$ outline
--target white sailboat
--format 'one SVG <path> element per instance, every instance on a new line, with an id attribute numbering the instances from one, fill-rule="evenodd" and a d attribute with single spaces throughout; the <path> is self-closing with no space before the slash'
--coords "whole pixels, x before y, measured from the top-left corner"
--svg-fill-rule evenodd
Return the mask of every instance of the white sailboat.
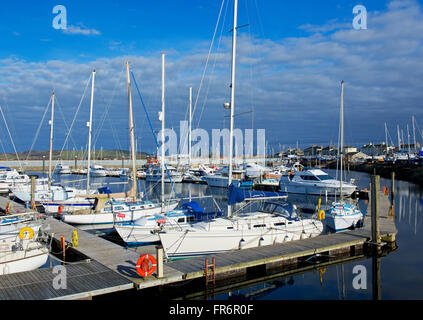
<path id="1" fill-rule="evenodd" d="M 41 243 L 37 241 L 38 232 L 42 223 L 34 218 L 32 214 L 18 214 L 5 216 L 0 218 L 0 275 L 22 272 L 37 269 L 46 263 L 49 255 L 49 250 Z"/>
<path id="2" fill-rule="evenodd" d="M 331 208 L 327 210 L 326 217 L 326 225 L 333 230 L 338 231 L 346 229 L 352 227 L 359 226 L 363 219 L 363 215 L 361 211 L 353 204 L 346 203 L 344 200 L 344 195 L 342 191 L 343 187 L 342 177 L 343 173 L 343 122 L 344 124 L 343 115 L 344 108 L 343 105 L 343 95 L 344 81 L 341 81 L 341 97 L 340 128 L 340 135 L 341 133 L 340 142 L 340 177 L 341 175 L 340 184 L 340 201 L 333 203 Z"/>
<path id="3" fill-rule="evenodd" d="M 295 207 L 287 203 L 265 203 L 259 211 L 232 216 L 232 206 L 228 201 L 228 217 L 214 219 L 210 221 L 197 223 L 188 228 L 180 230 L 163 230 L 159 235 L 165 254 L 169 258 L 183 258 L 192 256 L 216 253 L 274 244 L 319 235 L 323 230 L 323 222 L 313 219 L 299 219 L 296 214 Z M 235 90 L 235 73 L 237 18 L 237 9 L 238 1 L 234 0 L 232 63 L 231 100 L 230 106 L 231 112 L 229 158 L 228 183 L 230 187 L 233 181 L 232 176 L 233 137 L 234 125 Z"/>

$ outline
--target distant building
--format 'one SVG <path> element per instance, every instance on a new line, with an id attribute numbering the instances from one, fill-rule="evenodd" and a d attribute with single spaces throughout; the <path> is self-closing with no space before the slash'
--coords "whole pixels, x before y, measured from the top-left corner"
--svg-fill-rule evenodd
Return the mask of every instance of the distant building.
<path id="1" fill-rule="evenodd" d="M 380 144 L 373 144 L 371 141 L 369 144 L 365 145 L 362 146 L 360 150 L 361 152 L 370 156 L 375 156 L 393 152 L 395 151 L 395 147 L 393 146 L 387 146 L 385 142 L 383 142 Z"/>
<path id="2" fill-rule="evenodd" d="M 318 146 L 314 145 L 305 149 L 304 150 L 304 155 L 307 156 L 314 156 L 321 155 L 323 147 L 322 146 Z"/>
<path id="3" fill-rule="evenodd" d="M 329 156 L 336 156 L 337 154 L 337 148 L 334 146 L 330 145 L 325 147 L 324 147 L 321 152 L 322 155 Z"/>

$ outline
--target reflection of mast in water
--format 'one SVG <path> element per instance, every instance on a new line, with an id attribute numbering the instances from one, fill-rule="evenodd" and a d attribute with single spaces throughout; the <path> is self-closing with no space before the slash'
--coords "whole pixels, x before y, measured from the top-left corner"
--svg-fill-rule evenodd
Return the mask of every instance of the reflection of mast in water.
<path id="1" fill-rule="evenodd" d="M 402 209 L 402 197 L 398 192 L 399 198 L 399 221 L 401 221 Z"/>
<path id="2" fill-rule="evenodd" d="M 409 225 L 411 225 L 411 195 L 410 188 L 411 188 L 409 185 L 409 197 L 408 195 L 409 202 L 409 206 L 408 204 L 409 208 L 408 207 L 409 211 L 408 209 L 409 218 Z"/>
<path id="3" fill-rule="evenodd" d="M 418 206 L 418 198 L 416 193 L 415 200 L 415 214 L 414 233 L 416 236 L 417 228 L 417 222 Z"/>

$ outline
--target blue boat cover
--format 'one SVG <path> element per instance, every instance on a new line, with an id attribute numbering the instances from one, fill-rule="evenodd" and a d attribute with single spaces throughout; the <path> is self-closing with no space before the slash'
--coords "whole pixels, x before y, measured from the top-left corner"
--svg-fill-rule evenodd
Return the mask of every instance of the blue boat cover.
<path id="1" fill-rule="evenodd" d="M 103 188 L 98 188 L 99 195 L 100 194 L 111 194 L 111 190 L 107 187 L 101 187 Z"/>
<path id="2" fill-rule="evenodd" d="M 190 202 L 184 203 L 182 206 L 183 209 L 188 209 L 192 211 L 194 213 L 202 213 L 204 212 L 204 208 L 200 207 L 200 205 L 196 202 L 192 201 Z"/>
<path id="3" fill-rule="evenodd" d="M 253 198 L 259 200 L 261 199 L 259 198 L 274 197 L 281 197 L 286 196 L 286 193 L 273 192 L 267 191 L 254 191 L 238 188 L 232 184 L 229 187 L 228 203 L 231 205 L 241 202 L 248 198 L 249 199 Z"/>
<path id="4" fill-rule="evenodd" d="M 423 151 L 419 151 L 419 155 L 422 156 L 423 156 Z"/>

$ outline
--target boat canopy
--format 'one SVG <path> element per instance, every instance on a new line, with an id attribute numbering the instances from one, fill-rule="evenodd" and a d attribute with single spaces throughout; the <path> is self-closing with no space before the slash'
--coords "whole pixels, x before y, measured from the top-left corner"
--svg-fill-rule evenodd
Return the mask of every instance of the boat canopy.
<path id="1" fill-rule="evenodd" d="M 234 204 L 242 202 L 246 200 L 258 200 L 279 199 L 286 198 L 288 194 L 279 192 L 259 191 L 255 191 L 242 189 L 235 186 L 232 183 L 229 187 L 229 192 L 228 201 L 230 205 L 234 205 Z"/>
<path id="2" fill-rule="evenodd" d="M 196 202 L 192 201 L 190 202 L 185 203 L 182 205 L 182 209 L 186 209 L 192 212 L 193 213 L 204 213 L 204 208 L 203 208 Z"/>

